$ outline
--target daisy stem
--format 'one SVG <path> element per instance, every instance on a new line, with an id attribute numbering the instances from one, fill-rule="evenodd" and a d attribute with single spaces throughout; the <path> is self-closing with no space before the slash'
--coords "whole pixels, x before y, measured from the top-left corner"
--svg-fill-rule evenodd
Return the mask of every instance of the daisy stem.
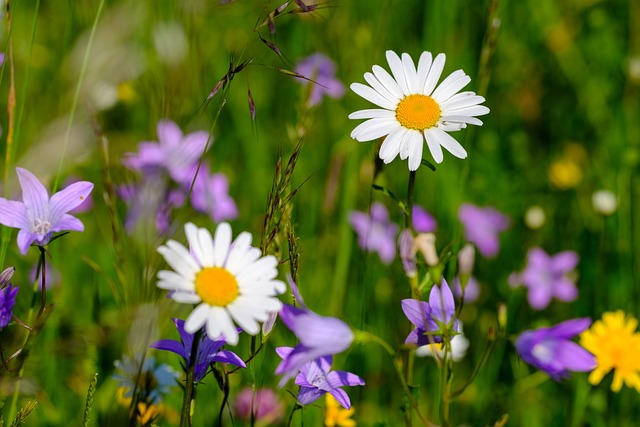
<path id="1" fill-rule="evenodd" d="M 199 329 L 194 336 L 190 355 L 188 363 L 186 380 L 185 385 L 182 408 L 181 412 L 180 427 L 191 427 L 191 409 L 194 392 L 194 376 L 197 357 L 197 353 L 202 334 L 202 329 Z"/>
<path id="2" fill-rule="evenodd" d="M 412 220 L 412 212 L 414 200 L 414 195 L 416 171 L 410 171 L 408 183 L 407 202 L 407 210 L 408 212 L 405 218 L 405 228 L 411 228 Z"/>

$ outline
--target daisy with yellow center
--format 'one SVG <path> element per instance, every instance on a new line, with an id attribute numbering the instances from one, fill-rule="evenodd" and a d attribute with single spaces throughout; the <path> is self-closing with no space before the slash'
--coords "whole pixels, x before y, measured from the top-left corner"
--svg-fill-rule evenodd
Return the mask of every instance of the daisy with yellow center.
<path id="1" fill-rule="evenodd" d="M 325 424 L 326 427 L 354 427 L 357 425 L 356 421 L 351 418 L 355 411 L 353 407 L 349 409 L 344 409 L 333 396 L 328 393 L 326 395 Z"/>
<path id="2" fill-rule="evenodd" d="M 630 387 L 634 387 L 640 393 L 640 356 L 640 334 L 635 332 L 638 324 L 637 320 L 630 316 L 626 319 L 623 311 L 619 310 L 617 312 L 605 312 L 602 319 L 594 323 L 590 329 L 582 333 L 580 337 L 580 344 L 596 357 L 597 366 L 591 373 L 588 379 L 591 384 L 595 385 L 600 383 L 603 378 L 609 371 L 614 370 L 614 375 L 611 387 L 612 391 L 617 392 L 621 390 L 623 383 Z"/>
<path id="3" fill-rule="evenodd" d="M 461 70 L 454 71 L 437 86 L 445 64 L 445 56 L 442 52 L 433 59 L 431 52 L 423 52 L 419 60 L 417 68 L 409 55 L 404 52 L 400 58 L 394 51 L 386 51 L 386 57 L 393 76 L 376 64 L 372 69 L 373 73 L 365 73 L 364 78 L 370 86 L 354 82 L 350 88 L 361 97 L 383 108 L 357 111 L 349 115 L 349 119 L 369 119 L 355 127 L 350 136 L 359 141 L 370 141 L 387 135 L 379 151 L 379 156 L 385 163 L 389 163 L 399 155 L 402 160 L 408 159 L 408 166 L 411 171 L 417 170 L 422 160 L 423 144 L 425 140 L 434 159 L 438 164 L 443 161 L 442 147 L 458 158 L 467 158 L 466 150 L 451 136 L 447 133 L 465 128 L 467 124 L 482 125 L 482 121 L 475 117 L 490 113 L 489 109 L 481 104 L 486 100 L 470 91 L 458 92 L 472 80 Z"/>
<path id="4" fill-rule="evenodd" d="M 208 230 L 189 223 L 185 225 L 185 233 L 190 247 L 188 249 L 177 241 L 171 240 L 157 249 L 174 271 L 163 270 L 158 273 L 158 287 L 172 291 L 171 298 L 180 303 L 198 304 L 185 322 L 184 329 L 187 333 L 193 334 L 205 325 L 208 337 L 213 340 L 223 337 L 230 345 L 236 345 L 238 341 L 238 333 L 235 323 L 250 335 L 256 335 L 260 330 L 259 322 L 266 321 L 270 312 L 276 312 L 282 308 L 282 304 L 275 296 L 284 292 L 287 286 L 277 279 L 277 259 L 273 256 L 261 256 L 260 250 L 251 246 L 252 237 L 250 233 L 244 231 L 232 242 L 232 232 L 229 223 L 219 223 L 213 239 Z"/>

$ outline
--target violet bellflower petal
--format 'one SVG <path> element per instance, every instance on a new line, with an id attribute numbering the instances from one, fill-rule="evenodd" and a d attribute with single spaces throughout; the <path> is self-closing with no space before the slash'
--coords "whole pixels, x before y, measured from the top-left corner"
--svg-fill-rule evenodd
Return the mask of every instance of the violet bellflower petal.
<path id="1" fill-rule="evenodd" d="M 0 197 L 0 224 L 13 228 L 27 229 L 30 225 L 27 220 L 26 207 L 22 202 L 11 201 Z"/>
<path id="2" fill-rule="evenodd" d="M 233 352 L 228 350 L 221 350 L 216 353 L 216 355 L 211 358 L 211 362 L 220 362 L 230 364 L 244 368 L 246 368 L 245 362 L 237 355 Z"/>
<path id="3" fill-rule="evenodd" d="M 592 369 L 596 366 L 595 357 L 578 345 L 569 340 L 589 326 L 590 319 L 575 319 L 562 323 L 550 328 L 541 328 L 524 332 L 517 338 L 515 345 L 517 352 L 525 362 L 545 372 L 556 381 L 568 376 L 570 371 L 587 371 Z"/>
<path id="4" fill-rule="evenodd" d="M 436 283 L 431 290 L 429 300 L 429 305 L 431 309 L 431 314 L 434 319 L 444 324 L 448 324 L 453 320 L 455 311 L 455 304 L 452 292 L 446 280 L 443 277 L 442 282 L 439 286 Z"/>
<path id="5" fill-rule="evenodd" d="M 311 387 L 307 387 L 301 386 L 297 396 L 297 399 L 300 404 L 304 406 L 311 404 L 326 393 L 326 391 L 317 388 Z"/>
<path id="6" fill-rule="evenodd" d="M 65 214 L 83 203 L 91 193 L 94 187 L 93 183 L 83 181 L 72 184 L 60 191 L 54 194 L 49 202 L 50 206 L 50 220 L 52 224 L 54 224 L 61 220 Z"/>

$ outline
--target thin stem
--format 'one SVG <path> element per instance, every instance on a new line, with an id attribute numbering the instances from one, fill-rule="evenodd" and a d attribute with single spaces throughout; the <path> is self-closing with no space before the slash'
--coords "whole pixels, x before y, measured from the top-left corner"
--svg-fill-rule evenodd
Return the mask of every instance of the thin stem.
<path id="1" fill-rule="evenodd" d="M 302 408 L 301 404 L 300 406 L 296 401 L 296 403 L 290 412 L 288 418 L 286 426 L 289 427 L 290 427 L 292 422 L 294 413 L 298 410 Z"/>
<path id="2" fill-rule="evenodd" d="M 16 354 L 19 370 L 15 387 L 8 415 L 8 420 L 13 421 L 17 413 L 17 402 L 20 391 L 21 379 L 24 372 L 24 361 L 27 353 L 24 350 L 27 346 L 29 342 L 41 327 L 40 320 L 44 312 L 46 303 L 45 259 L 46 255 L 46 250 L 39 245 L 40 253 L 39 265 L 41 269 L 42 279 L 42 288 L 41 305 L 37 313 L 34 323 L 32 323 L 32 319 L 35 308 L 35 294 L 37 291 L 39 277 L 36 276 L 33 286 L 34 298 L 32 299 L 31 306 L 28 312 L 27 323 L 33 325 L 28 330 L 24 340 L 20 348 Z"/>
<path id="3" fill-rule="evenodd" d="M 89 61 L 89 55 L 99 20 L 101 16 L 103 8 L 104 8 L 105 0 L 101 0 L 99 4 L 89 37 L 85 51 L 78 80 L 75 91 L 65 135 L 55 180 L 53 185 L 52 192 L 55 193 L 58 187 L 64 159 L 75 114 L 82 86 Z"/>
<path id="4" fill-rule="evenodd" d="M 381 338 L 364 331 L 357 331 L 357 334 L 363 342 L 369 341 L 374 342 L 382 346 L 392 359 L 393 366 L 400 381 L 404 392 L 408 399 L 412 408 L 413 409 L 424 426 L 430 427 L 434 427 L 421 413 L 405 379 L 400 363 L 396 359 L 396 353 L 388 343 Z"/>
<path id="5" fill-rule="evenodd" d="M 199 344 L 202 333 L 202 328 L 194 336 L 192 346 L 187 368 L 187 373 L 182 408 L 181 412 L 180 427 L 191 427 L 191 407 L 194 394 L 194 377 L 197 354 Z"/>

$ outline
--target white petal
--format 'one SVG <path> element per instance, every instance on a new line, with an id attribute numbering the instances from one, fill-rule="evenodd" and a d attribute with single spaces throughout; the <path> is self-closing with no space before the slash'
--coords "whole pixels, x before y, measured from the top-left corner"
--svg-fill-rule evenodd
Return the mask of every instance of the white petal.
<path id="1" fill-rule="evenodd" d="M 201 260 L 203 267 L 213 267 L 215 264 L 215 253 L 213 239 L 210 232 L 204 228 L 199 228 L 198 233 L 198 238 L 200 245 L 203 257 Z"/>
<path id="2" fill-rule="evenodd" d="M 419 136 L 418 140 L 414 141 L 412 146 L 412 150 L 409 156 L 408 166 L 410 171 L 414 171 L 418 169 L 420 165 L 422 160 L 423 144 L 424 139 L 423 135 L 419 133 L 418 136 Z"/>
<path id="3" fill-rule="evenodd" d="M 242 297 L 239 297 L 231 304 L 226 307 L 236 324 L 242 328 L 246 332 L 251 335 L 256 335 L 260 331 L 260 327 L 254 318 L 254 312 L 251 307 L 243 304 Z"/>
<path id="4" fill-rule="evenodd" d="M 386 57 L 393 75 L 404 95 L 409 95 L 410 93 L 406 80 L 402 62 L 399 56 L 394 52 L 389 49 L 386 53 Z"/>
<path id="5" fill-rule="evenodd" d="M 192 304 L 197 304 L 202 301 L 200 297 L 194 293 L 180 292 L 175 292 L 171 295 L 171 299 L 179 303 Z"/>
<path id="6" fill-rule="evenodd" d="M 432 54 L 426 51 L 421 54 L 419 61 L 417 69 L 418 83 L 418 89 L 419 93 L 423 93 L 424 86 L 428 76 L 429 70 L 431 66 L 432 62 Z"/>
<path id="7" fill-rule="evenodd" d="M 195 288 L 193 282 L 186 279 L 181 275 L 173 271 L 166 270 L 158 271 L 158 277 L 159 281 L 157 284 L 158 287 L 162 289 L 173 290 L 180 290 L 193 291 Z"/>
<path id="8" fill-rule="evenodd" d="M 471 78 L 465 74 L 462 70 L 456 70 L 447 77 L 435 90 L 431 96 L 439 103 L 447 100 L 470 82 Z"/>
<path id="9" fill-rule="evenodd" d="M 480 104 L 484 102 L 485 98 L 481 96 L 469 96 L 457 97 L 461 94 L 456 94 L 450 98 L 440 104 L 440 107 L 443 112 L 449 109 L 455 109 L 467 107 Z"/>
<path id="10" fill-rule="evenodd" d="M 372 70 L 375 76 L 388 91 L 397 98 L 398 101 L 405 97 L 400 87 L 394 78 L 383 68 L 377 65 L 372 66 Z"/>
<path id="11" fill-rule="evenodd" d="M 458 131 L 467 127 L 466 123 L 447 121 L 443 122 L 439 121 L 437 124 L 437 128 L 438 128 L 446 132 L 454 132 Z"/>
<path id="12" fill-rule="evenodd" d="M 178 273 L 186 278 L 186 279 L 193 280 L 196 274 L 200 269 L 200 268 L 187 249 L 181 244 L 174 240 L 170 240 L 166 242 L 165 246 L 160 246 L 157 250 L 165 259 L 170 266 Z"/>
<path id="13" fill-rule="evenodd" d="M 442 146 L 455 156 L 459 158 L 463 159 L 467 157 L 467 153 L 466 151 L 457 140 L 447 133 L 440 129 L 436 128 L 429 129 L 434 133 L 436 133 L 439 141 Z"/>
<path id="14" fill-rule="evenodd" d="M 266 281 L 254 280 L 239 280 L 238 285 L 241 295 L 259 295 L 265 297 L 273 297 L 279 294 L 285 293 L 287 288 L 284 283 L 278 280 L 270 280 Z"/>
<path id="15" fill-rule="evenodd" d="M 217 226 L 214 239 L 215 266 L 220 267 L 225 266 L 230 245 L 231 244 L 232 232 L 230 225 L 226 222 L 222 222 Z"/>
<path id="16" fill-rule="evenodd" d="M 282 307 L 282 302 L 276 298 L 271 298 L 258 295 L 250 295 L 252 296 L 239 297 L 238 299 L 242 298 L 242 305 L 253 314 L 253 318 L 263 323 L 268 317 L 269 312 L 280 311 Z"/>
<path id="17" fill-rule="evenodd" d="M 368 72 L 363 75 L 365 79 L 371 86 L 371 87 L 388 100 L 393 103 L 397 103 L 400 99 L 396 96 L 391 93 L 372 73 Z"/>
<path id="18" fill-rule="evenodd" d="M 198 227 L 192 223 L 186 223 L 185 226 L 185 233 L 192 253 L 198 263 L 199 263 L 200 267 L 210 266 L 209 264 L 212 259 L 212 254 L 206 254 L 205 249 L 202 244 Z"/>
<path id="19" fill-rule="evenodd" d="M 188 333 L 193 334 L 199 330 L 205 324 L 210 310 L 210 306 L 206 303 L 202 303 L 192 311 L 193 312 L 189 315 L 184 324 L 184 330 Z"/>
<path id="20" fill-rule="evenodd" d="M 360 110 L 352 113 L 347 117 L 350 119 L 362 119 L 383 118 L 395 118 L 395 112 L 393 111 L 382 109 L 366 109 L 364 110 Z"/>
<path id="21" fill-rule="evenodd" d="M 474 106 L 468 107 L 452 110 L 447 110 L 447 115 L 475 116 L 486 115 L 491 111 L 486 106 L 480 105 L 476 105 Z"/>
<path id="22" fill-rule="evenodd" d="M 437 128 L 432 127 L 424 131 L 425 138 L 429 149 L 432 156 L 436 163 L 441 163 L 443 160 L 443 153 L 437 135 L 432 131 Z"/>
<path id="23" fill-rule="evenodd" d="M 408 88 L 409 94 L 415 94 L 419 92 L 422 88 L 417 86 L 419 81 L 417 73 L 414 62 L 409 54 L 403 53 L 401 57 L 407 86 Z"/>
<path id="24" fill-rule="evenodd" d="M 245 232 L 241 232 L 235 240 L 231 247 L 230 251 L 226 265 L 226 269 L 234 275 L 238 272 L 242 265 L 240 262 L 246 253 L 249 249 L 252 241 L 252 237 L 251 233 Z"/>
<path id="25" fill-rule="evenodd" d="M 408 130 L 403 136 L 401 143 L 400 152 L 400 159 L 403 160 L 407 159 L 409 154 L 411 150 L 411 146 L 415 132 L 418 132 L 414 130 Z"/>
<path id="26" fill-rule="evenodd" d="M 229 345 L 237 345 L 238 341 L 238 335 L 236 327 L 233 323 L 229 314 L 226 310 L 220 307 L 212 307 L 211 316 L 207 322 L 207 333 L 210 327 L 216 325 L 218 330 L 220 330 Z"/>
<path id="27" fill-rule="evenodd" d="M 270 255 L 262 258 L 248 266 L 236 275 L 236 281 L 270 280 L 277 276 L 277 260 L 274 256 Z"/>
<path id="28" fill-rule="evenodd" d="M 431 67 L 423 89 L 422 93 L 426 95 L 431 95 L 440 77 L 444 67 L 446 59 L 445 53 L 441 53 L 436 56 Z"/>
<path id="29" fill-rule="evenodd" d="M 358 83 L 352 83 L 350 87 L 354 92 L 370 102 L 371 102 L 383 108 L 390 110 L 395 110 L 397 103 L 394 103 L 388 100 L 372 88 L 368 86 Z"/>
<path id="30" fill-rule="evenodd" d="M 461 123 L 472 124 L 480 126 L 484 123 L 479 119 L 469 116 L 447 115 L 445 116 L 441 116 L 440 121 L 444 123 Z"/>
<path id="31" fill-rule="evenodd" d="M 408 130 L 402 127 L 398 127 L 398 128 L 389 134 L 385 139 L 380 147 L 379 156 L 386 164 L 390 163 L 399 153 L 401 147 L 402 139 L 404 135 Z"/>
<path id="32" fill-rule="evenodd" d="M 399 126 L 400 126 L 395 118 L 377 118 L 375 119 L 370 119 L 358 125 L 351 133 L 351 137 L 359 141 L 368 141 L 373 140 L 388 134 L 392 130 Z"/>

